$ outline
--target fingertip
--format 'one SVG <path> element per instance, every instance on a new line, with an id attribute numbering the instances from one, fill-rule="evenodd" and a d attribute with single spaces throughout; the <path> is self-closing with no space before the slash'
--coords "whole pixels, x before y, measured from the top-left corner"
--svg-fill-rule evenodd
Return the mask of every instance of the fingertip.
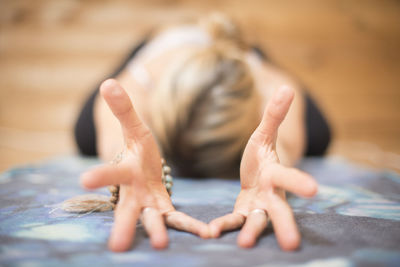
<path id="1" fill-rule="evenodd" d="M 126 251 L 130 249 L 135 236 L 135 231 L 131 232 L 127 231 L 127 229 L 122 228 L 116 224 L 116 225 L 113 226 L 110 237 L 108 243 L 109 249 L 115 252 L 122 252 Z"/>
<path id="2" fill-rule="evenodd" d="M 117 81 L 115 79 L 109 78 L 111 79 L 108 79 L 103 82 L 102 83 L 100 87 L 101 89 L 105 89 L 115 87 L 113 86 L 117 85 Z"/>
<path id="3" fill-rule="evenodd" d="M 305 193 L 305 197 L 312 197 L 316 195 L 318 191 L 318 184 L 310 175 L 306 185 L 307 191 Z"/>
<path id="4" fill-rule="evenodd" d="M 295 250 L 299 247 L 301 240 L 300 236 L 297 232 L 297 234 L 289 235 L 286 236 L 284 241 L 280 242 L 280 246 L 282 250 L 287 251 L 291 251 Z"/>
<path id="5" fill-rule="evenodd" d="M 301 242 L 301 238 L 300 233 L 297 228 L 296 226 L 295 228 L 290 230 L 286 230 L 284 233 L 280 232 L 277 232 L 277 239 L 280 246 L 282 250 L 287 251 L 291 251 L 296 250 L 299 246 Z"/>
<path id="6" fill-rule="evenodd" d="M 318 192 L 318 183 L 313 180 L 310 184 L 309 186 L 310 188 L 310 197 L 311 197 L 315 196 Z"/>
<path id="7" fill-rule="evenodd" d="M 286 101 L 292 101 L 292 100 L 294 97 L 294 90 L 288 86 L 286 85 L 282 85 L 284 86 L 279 87 L 276 93 L 275 99 L 277 102 Z"/>
<path id="8" fill-rule="evenodd" d="M 169 239 L 167 235 L 166 234 L 164 235 L 160 235 L 154 236 L 151 240 L 151 244 L 153 248 L 159 250 L 166 249 L 168 247 Z"/>
<path id="9" fill-rule="evenodd" d="M 211 222 L 209 226 L 210 232 L 210 237 L 213 238 L 217 238 L 219 237 L 221 232 L 218 226 L 217 224 L 216 226 L 216 223 Z"/>
<path id="10" fill-rule="evenodd" d="M 82 187 L 87 190 L 91 190 L 96 188 L 93 182 L 93 177 L 90 172 L 86 172 L 82 174 L 80 178 L 80 183 L 81 187 Z"/>
<path id="11" fill-rule="evenodd" d="M 122 91 L 118 83 L 115 79 L 107 79 L 101 84 L 100 88 L 100 92 L 102 96 L 106 98 L 109 97 L 118 96 L 122 94 Z"/>
<path id="12" fill-rule="evenodd" d="M 209 239 L 211 236 L 210 230 L 208 226 L 209 225 L 202 225 L 204 226 L 200 229 L 199 234 L 199 236 L 204 239 Z"/>
<path id="13" fill-rule="evenodd" d="M 294 91 L 292 87 L 291 89 L 291 87 L 287 85 L 284 85 L 280 87 L 280 90 L 285 94 L 289 96 L 294 96 Z"/>
<path id="14" fill-rule="evenodd" d="M 131 244 L 123 241 L 124 240 L 119 240 L 112 237 L 111 237 L 108 243 L 108 246 L 111 251 L 116 252 L 124 252 L 128 250 L 130 248 Z"/>
<path id="15" fill-rule="evenodd" d="M 114 244 L 109 242 L 108 245 L 108 247 L 111 251 L 116 252 L 122 252 L 124 251 L 120 249 L 120 247 Z"/>
<path id="16" fill-rule="evenodd" d="M 237 242 L 238 246 L 242 247 L 243 248 L 251 248 L 253 247 L 255 243 L 255 239 L 251 236 L 247 234 L 244 234 L 241 232 L 238 237 Z"/>
<path id="17" fill-rule="evenodd" d="M 286 85 L 285 85 L 281 87 L 282 93 L 283 94 L 289 99 L 292 100 L 294 98 L 295 94 L 295 93 L 294 89 Z"/>

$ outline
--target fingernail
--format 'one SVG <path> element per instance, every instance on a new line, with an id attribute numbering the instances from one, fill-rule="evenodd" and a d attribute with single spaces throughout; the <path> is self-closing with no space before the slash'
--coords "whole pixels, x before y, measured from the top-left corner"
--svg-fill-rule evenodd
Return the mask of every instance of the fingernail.
<path id="1" fill-rule="evenodd" d="M 113 79 L 108 79 L 102 83 L 101 88 L 102 93 L 106 93 L 107 96 L 107 94 L 110 96 L 120 96 L 122 93 L 123 92 L 121 88 L 117 82 Z"/>
<path id="2" fill-rule="evenodd" d="M 116 83 L 114 79 L 109 79 L 105 80 L 102 84 L 102 86 L 107 87 L 114 87 Z"/>
<path id="3" fill-rule="evenodd" d="M 280 101 L 286 98 L 287 95 L 293 93 L 293 90 L 287 86 L 285 85 L 278 88 L 276 95 L 276 100 L 279 101 Z"/>

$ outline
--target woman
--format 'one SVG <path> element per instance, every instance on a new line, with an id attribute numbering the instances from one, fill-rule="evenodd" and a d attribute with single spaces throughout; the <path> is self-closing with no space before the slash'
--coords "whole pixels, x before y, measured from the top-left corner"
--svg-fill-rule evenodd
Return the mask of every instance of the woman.
<path id="1" fill-rule="evenodd" d="M 285 250 L 294 250 L 300 245 L 300 236 L 291 210 L 285 199 L 285 190 L 304 197 L 312 197 L 317 191 L 317 183 L 308 175 L 291 167 L 304 155 L 322 155 L 328 145 L 330 136 L 328 127 L 313 103 L 301 90 L 301 86 L 288 75 L 267 61 L 259 50 L 247 46 L 241 38 L 237 26 L 221 14 L 213 14 L 196 25 L 184 25 L 164 29 L 154 34 L 135 49 L 129 59 L 111 79 L 104 81 L 100 88 L 101 97 L 95 92 L 87 102 L 78 121 L 75 131 L 79 148 L 84 155 L 98 155 L 107 162 L 119 155 L 118 164 L 106 164 L 82 174 L 82 183 L 85 188 L 92 189 L 108 185 L 120 184 L 120 197 L 115 213 L 115 221 L 109 243 L 110 250 L 121 251 L 129 249 L 135 234 L 136 221 L 140 217 L 155 249 L 162 249 L 168 245 L 166 226 L 193 233 L 203 238 L 216 238 L 224 231 L 241 228 L 237 244 L 242 247 L 252 247 L 271 219 L 280 247 Z M 196 177 L 241 177 L 241 190 L 232 213 L 213 220 L 208 225 L 175 210 L 161 179 L 161 154 L 167 160 L 176 175 Z"/>

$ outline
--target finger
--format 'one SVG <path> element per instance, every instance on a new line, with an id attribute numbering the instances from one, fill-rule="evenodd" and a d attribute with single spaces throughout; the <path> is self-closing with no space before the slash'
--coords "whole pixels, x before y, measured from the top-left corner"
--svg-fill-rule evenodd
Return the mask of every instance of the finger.
<path id="1" fill-rule="evenodd" d="M 126 141 L 129 142 L 136 139 L 139 139 L 146 135 L 150 133 L 148 129 L 142 122 L 136 112 L 128 95 L 125 91 L 119 84 L 116 80 L 108 79 L 102 83 L 100 88 L 101 94 L 107 103 L 111 110 L 115 116 L 119 121 L 121 125 Z"/>
<path id="2" fill-rule="evenodd" d="M 181 212 L 175 211 L 166 214 L 165 218 L 166 220 L 166 224 L 171 227 L 175 229 L 192 233 L 201 237 L 202 238 L 209 238 L 210 234 L 208 225 L 185 214 Z"/>
<path id="3" fill-rule="evenodd" d="M 168 244 L 168 237 L 166 228 L 164 222 L 164 220 L 160 212 L 156 209 L 147 207 L 142 212 L 141 220 L 147 233 L 150 237 L 151 243 L 153 248 L 160 249 L 166 248 Z"/>
<path id="4" fill-rule="evenodd" d="M 289 205 L 283 199 L 276 195 L 270 195 L 268 199 L 269 199 L 269 209 L 268 209 L 277 239 L 280 246 L 283 250 L 294 250 L 299 246 L 300 242 L 300 235 L 291 209 Z"/>
<path id="5" fill-rule="evenodd" d="M 271 177 L 273 185 L 296 194 L 303 197 L 310 197 L 314 196 L 317 192 L 318 186 L 315 180 L 308 174 L 297 169 L 293 168 L 289 168 L 284 166 L 280 164 L 274 164 L 269 167 L 264 169 L 265 172 L 268 172 L 267 176 Z"/>
<path id="6" fill-rule="evenodd" d="M 216 238 L 220 236 L 221 232 L 233 230 L 237 229 L 241 227 L 245 221 L 245 217 L 242 215 L 238 213 L 231 213 L 213 220 L 209 224 L 209 226 L 211 237 Z"/>
<path id="7" fill-rule="evenodd" d="M 271 99 L 268 103 L 265 109 L 262 120 L 260 124 L 255 131 L 255 135 L 261 137 L 270 141 L 274 140 L 275 137 L 280 124 L 281 124 L 285 117 L 289 109 L 294 97 L 294 91 L 287 86 L 283 86 L 274 92 Z"/>
<path id="8" fill-rule="evenodd" d="M 89 189 L 94 189 L 105 186 L 109 185 L 122 184 L 126 184 L 130 182 L 132 178 L 132 174 L 126 169 L 121 166 L 123 165 L 102 165 L 84 173 L 81 176 L 81 184 L 84 188 Z"/>
<path id="9" fill-rule="evenodd" d="M 263 211 L 262 211 L 258 209 L 251 212 L 250 212 L 246 219 L 246 221 L 242 229 L 239 234 L 238 238 L 238 242 L 237 240 L 239 246 L 245 248 L 249 248 L 254 246 L 259 236 L 264 230 L 267 227 L 268 223 L 268 218 L 267 214 Z"/>
<path id="10" fill-rule="evenodd" d="M 125 201 L 121 200 L 116 209 L 115 214 L 115 220 L 111 235 L 109 242 L 109 247 L 112 251 L 119 252 L 128 250 L 131 246 L 135 235 L 136 229 L 136 223 L 138 219 L 140 211 L 139 204 L 135 201 L 130 199 Z"/>

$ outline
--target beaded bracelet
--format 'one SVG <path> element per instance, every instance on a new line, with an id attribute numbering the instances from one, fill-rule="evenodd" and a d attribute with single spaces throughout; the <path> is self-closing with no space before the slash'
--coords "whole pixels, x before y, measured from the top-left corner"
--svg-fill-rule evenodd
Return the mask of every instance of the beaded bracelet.
<path id="1" fill-rule="evenodd" d="M 172 194 L 173 179 L 171 175 L 171 169 L 166 163 L 164 159 L 162 157 L 161 161 L 162 167 L 162 182 L 166 189 L 169 195 L 171 196 Z M 116 206 L 119 200 L 119 197 L 120 185 L 113 185 L 108 188 L 111 194 L 110 202 L 112 203 L 114 208 Z M 119 157 L 123 155 L 118 155 L 117 157 L 118 159 L 114 161 L 118 162 Z"/>

